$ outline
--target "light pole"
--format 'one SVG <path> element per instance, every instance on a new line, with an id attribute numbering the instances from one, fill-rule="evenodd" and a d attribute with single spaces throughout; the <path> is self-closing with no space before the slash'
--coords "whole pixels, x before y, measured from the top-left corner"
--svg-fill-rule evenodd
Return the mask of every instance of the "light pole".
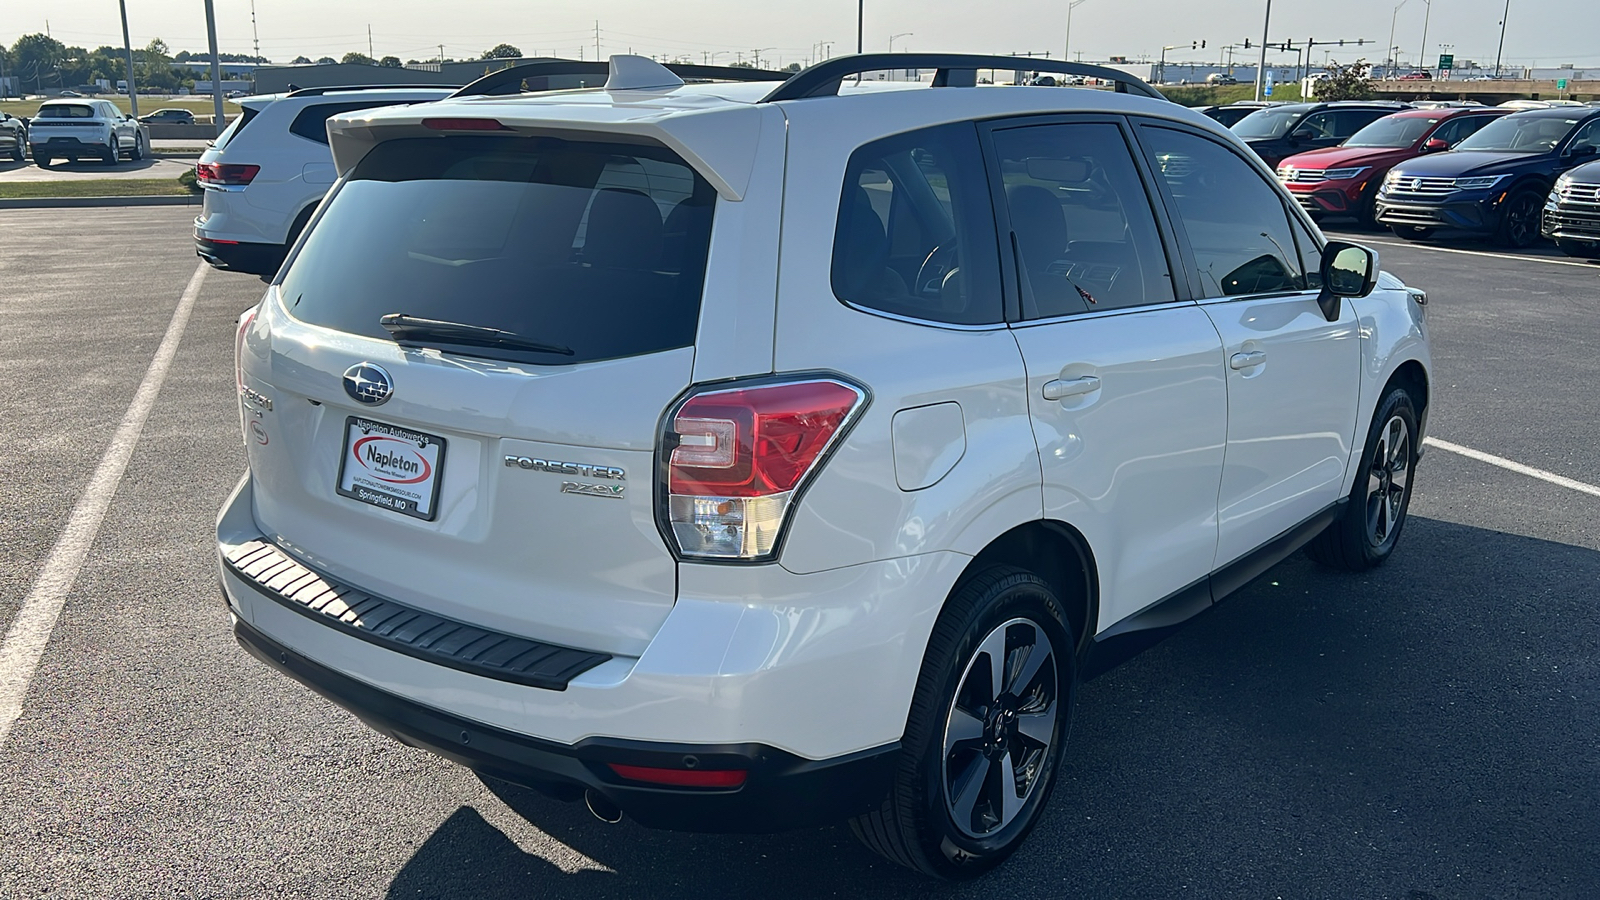
<path id="1" fill-rule="evenodd" d="M 128 77 L 127 81 L 132 117 L 137 119 L 139 115 L 134 74 L 134 66 L 128 27 L 125 0 L 119 0 L 127 61 Z"/>
<path id="2" fill-rule="evenodd" d="M 915 34 L 911 32 L 906 32 L 902 33 L 890 34 L 888 41 L 888 52 L 893 53 L 893 44 L 896 39 L 907 36 L 912 36 Z"/>
<path id="3" fill-rule="evenodd" d="M 1505 8 L 1500 24 L 1501 28 L 1496 60 L 1495 73 L 1495 79 L 1501 78 L 1501 64 L 1506 24 L 1509 14 L 1509 6 L 1510 0 L 1506 0 Z"/>
<path id="4" fill-rule="evenodd" d="M 1419 67 L 1425 70 L 1429 68 L 1426 64 L 1426 39 L 1428 26 L 1431 15 L 1431 0 L 1424 0 L 1426 7 L 1424 27 L 1422 35 L 1422 41 L 1419 47 Z"/>
<path id="5" fill-rule="evenodd" d="M 205 9 L 209 48 L 211 56 L 211 71 L 214 114 L 214 126 L 216 130 L 216 136 L 220 136 L 224 126 L 223 103 L 223 95 L 220 83 L 220 68 L 214 10 L 212 0 L 205 0 Z"/>
<path id="6" fill-rule="evenodd" d="M 1172 45 L 1170 46 L 1162 46 L 1161 51 L 1160 62 L 1158 68 L 1159 75 L 1156 79 L 1157 85 L 1165 83 L 1165 52 L 1169 50 L 1178 48 L 1182 45 Z"/>
<path id="7" fill-rule="evenodd" d="M 1260 54 L 1255 83 L 1254 99 L 1258 101 L 1262 99 L 1266 62 L 1267 42 L 1267 35 L 1270 23 L 1270 6 L 1271 0 L 1266 0 L 1266 6 L 1264 18 L 1262 38 L 1260 46 Z"/>
<path id="8" fill-rule="evenodd" d="M 1063 59 L 1070 60 L 1070 40 L 1072 11 L 1088 0 L 1071 0 L 1068 4 Z"/>
<path id="9" fill-rule="evenodd" d="M 864 0 L 858 0 L 858 30 L 857 51 L 860 55 L 864 50 L 863 38 L 864 32 L 863 28 L 864 22 Z"/>
<path id="10" fill-rule="evenodd" d="M 1401 0 L 1401 2 L 1394 7 L 1391 19 L 1391 33 L 1388 42 L 1388 49 L 1390 53 L 1389 67 L 1391 70 L 1396 67 L 1397 49 L 1394 44 L 1394 36 L 1398 12 L 1410 0 Z M 1393 72 L 1386 72 L 1386 78 L 1390 76 Z"/>

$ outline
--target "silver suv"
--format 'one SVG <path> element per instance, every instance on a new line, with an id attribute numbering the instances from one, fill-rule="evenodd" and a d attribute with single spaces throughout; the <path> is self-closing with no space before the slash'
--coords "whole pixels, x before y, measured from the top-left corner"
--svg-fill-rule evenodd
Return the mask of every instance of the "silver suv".
<path id="1" fill-rule="evenodd" d="M 217 522 L 220 576 L 245 649 L 408 745 L 656 827 L 767 831 L 844 819 L 885 858 L 940 877 L 969 877 L 1003 861 L 1036 823 L 1062 763 L 1078 685 L 1220 601 L 1299 547 L 1337 568 L 1364 570 L 1390 557 L 1403 529 L 1431 393 L 1424 294 L 1379 271 L 1371 250 L 1326 240 L 1237 137 L 1121 72 L 1057 62 L 1043 70 L 1113 81 L 1118 90 L 978 85 L 981 70 L 1010 71 L 1008 58 L 910 54 L 836 58 L 794 75 L 659 64 L 637 57 L 510 68 L 435 104 L 351 112 L 328 122 L 339 180 L 238 336 L 238 383 L 249 468 Z M 932 83 L 854 81 L 883 70 L 931 72 Z M 604 88 L 524 91 L 585 71 Z"/>

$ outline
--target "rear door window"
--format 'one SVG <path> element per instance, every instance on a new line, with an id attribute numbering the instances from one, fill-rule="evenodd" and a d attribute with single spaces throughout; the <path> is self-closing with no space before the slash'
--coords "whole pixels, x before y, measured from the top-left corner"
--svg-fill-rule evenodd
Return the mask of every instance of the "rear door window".
<path id="1" fill-rule="evenodd" d="M 528 341 L 567 347 L 571 355 L 505 347 L 453 346 L 443 348 L 468 355 L 546 364 L 563 364 L 649 353 L 692 345 L 697 327 L 715 195 L 709 183 L 665 146 L 513 137 L 451 136 L 395 140 L 379 144 L 350 173 L 281 277 L 280 293 L 291 314 L 303 321 L 369 337 L 390 338 L 378 320 L 390 313 L 498 329 Z"/>
<path id="2" fill-rule="evenodd" d="M 870 309 L 927 321 L 968 325 L 998 324 L 1003 319 L 992 210 L 974 126 L 964 124 L 925 129 L 874 142 L 855 151 L 849 160 L 836 228 L 831 271 L 832 288 L 839 300 Z"/>
<path id="3" fill-rule="evenodd" d="M 233 119 L 219 136 L 214 140 L 213 149 L 222 149 L 242 131 L 255 117 L 260 112 L 257 107 L 241 107 L 241 113 Z"/>
<path id="4" fill-rule="evenodd" d="M 330 142 L 326 130 L 326 119 L 338 114 L 372 108 L 414 102 L 414 101 L 370 101 L 363 101 L 315 104 L 306 107 L 299 112 L 291 123 L 289 129 L 291 133 L 325 145 Z"/>

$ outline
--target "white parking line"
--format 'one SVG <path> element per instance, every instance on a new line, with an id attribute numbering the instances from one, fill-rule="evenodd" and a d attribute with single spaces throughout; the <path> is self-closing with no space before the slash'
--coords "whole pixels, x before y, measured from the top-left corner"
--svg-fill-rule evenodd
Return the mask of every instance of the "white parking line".
<path id="1" fill-rule="evenodd" d="M 4 746 L 10 730 L 21 714 L 26 692 L 41 660 L 64 603 L 90 551 L 134 449 L 173 360 L 209 266 L 201 262 L 180 298 L 167 330 L 132 401 L 58 539 L 47 556 L 40 573 L 0 646 L 0 749 Z"/>
<path id="2" fill-rule="evenodd" d="M 1352 238 L 1353 242 L 1365 244 L 1477 256 L 1518 261 L 1584 268 L 1600 274 L 1600 265 L 1577 260 L 1567 260 L 1445 247 L 1427 244 L 1372 240 L 1357 236 Z"/>
<path id="3" fill-rule="evenodd" d="M 1511 460 L 1463 446 L 1431 437 L 1423 439 L 1426 445 L 1483 462 L 1582 493 L 1600 497 L 1600 487 L 1571 479 L 1554 473 L 1521 464 Z"/>

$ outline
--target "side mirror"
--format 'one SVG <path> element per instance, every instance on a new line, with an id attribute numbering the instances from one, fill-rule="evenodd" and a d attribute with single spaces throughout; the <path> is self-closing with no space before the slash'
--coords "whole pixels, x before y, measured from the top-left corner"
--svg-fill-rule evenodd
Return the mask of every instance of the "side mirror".
<path id="1" fill-rule="evenodd" d="M 1289 138 L 1292 142 L 1297 143 L 1313 139 L 1313 135 L 1311 131 L 1303 129 L 1290 132 Z"/>
<path id="2" fill-rule="evenodd" d="M 1448 150 L 1450 146 L 1449 143 L 1441 139 L 1434 138 L 1425 142 L 1422 148 L 1422 153 L 1430 153 Z"/>
<path id="3" fill-rule="evenodd" d="M 1340 316 L 1341 297 L 1359 298 L 1369 295 L 1375 287 L 1379 269 L 1377 255 L 1373 250 L 1359 245 L 1341 241 L 1331 241 L 1324 248 L 1321 261 L 1322 291 L 1317 300 L 1327 321 L 1336 321 Z"/>
<path id="4" fill-rule="evenodd" d="M 1592 145 L 1586 144 L 1569 148 L 1564 155 L 1570 158 L 1577 158 L 1587 156 L 1595 155 L 1600 149 Z"/>

